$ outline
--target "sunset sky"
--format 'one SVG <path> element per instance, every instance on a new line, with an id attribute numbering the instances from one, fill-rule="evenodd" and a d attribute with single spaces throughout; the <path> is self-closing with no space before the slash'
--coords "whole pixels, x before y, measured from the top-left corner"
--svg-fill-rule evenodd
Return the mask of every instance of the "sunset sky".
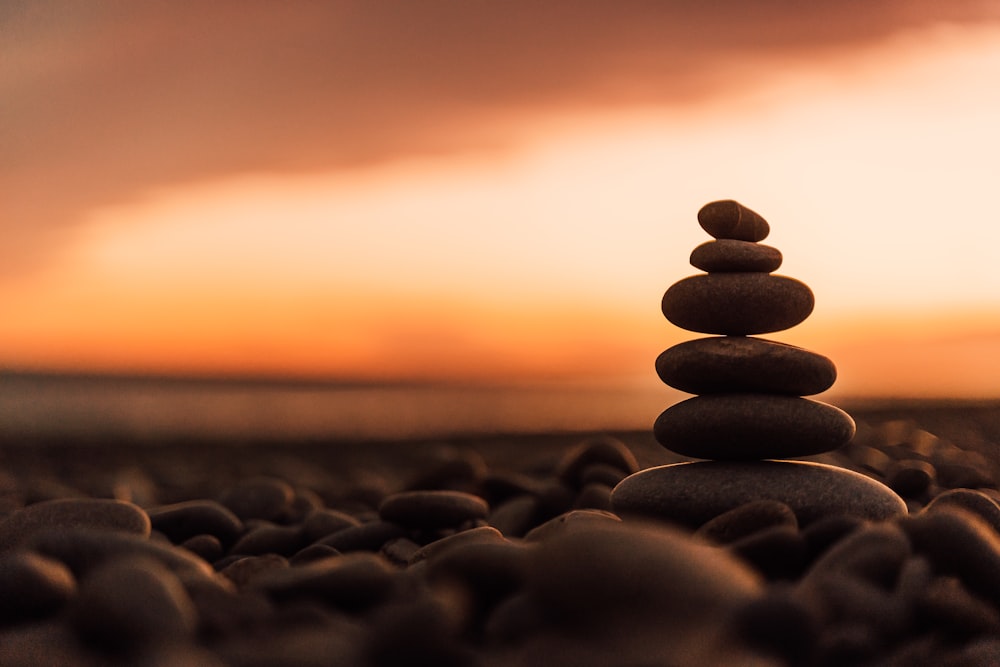
<path id="1" fill-rule="evenodd" d="M 971 0 L 769 1 L 431 1 L 341 2 L 39 0 L 3 3 L 0 20 L 0 369 L 512 382 L 656 383 L 653 361 L 662 348 L 699 335 L 673 328 L 659 313 L 660 296 L 670 284 L 694 272 L 688 253 L 708 238 L 694 216 L 708 200 L 735 198 L 766 217 L 785 260 L 779 272 L 811 285 L 817 306 L 805 324 L 772 337 L 829 355 L 841 371 L 835 391 L 845 395 L 1000 396 L 1000 2 Z"/>

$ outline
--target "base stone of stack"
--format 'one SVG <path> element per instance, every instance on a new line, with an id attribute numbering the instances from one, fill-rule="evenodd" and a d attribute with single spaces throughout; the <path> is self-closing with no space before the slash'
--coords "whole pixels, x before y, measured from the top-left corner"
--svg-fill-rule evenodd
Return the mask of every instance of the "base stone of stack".
<path id="1" fill-rule="evenodd" d="M 614 489 L 611 500 L 613 512 L 625 517 L 640 517 L 665 521 L 694 529 L 721 514 L 753 501 L 774 500 L 790 506 L 802 527 L 825 516 L 844 515 L 874 521 L 881 521 L 907 513 L 906 503 L 889 488 L 868 477 L 836 466 L 802 461 L 703 461 L 667 465 L 646 469 L 624 479 Z"/>

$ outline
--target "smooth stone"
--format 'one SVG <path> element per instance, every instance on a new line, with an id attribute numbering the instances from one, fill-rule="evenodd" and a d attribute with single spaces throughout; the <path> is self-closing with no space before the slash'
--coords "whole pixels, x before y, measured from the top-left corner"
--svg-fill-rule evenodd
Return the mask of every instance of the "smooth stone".
<path id="1" fill-rule="evenodd" d="M 480 497 L 465 492 L 442 490 L 421 490 L 396 493 L 385 498 L 379 506 L 380 518 L 408 528 L 418 528 L 422 529 L 455 527 L 469 520 L 484 519 L 488 516 L 489 507 L 486 501 Z"/>
<path id="2" fill-rule="evenodd" d="M 725 547 L 727 551 L 749 564 L 769 581 L 782 580 L 793 580 L 799 576 L 806 562 L 807 547 L 800 533 L 794 527 L 777 525 L 757 532 L 730 543 Z"/>
<path id="3" fill-rule="evenodd" d="M 750 502 L 767 499 L 782 502 L 792 509 L 802 527 L 829 515 L 847 515 L 867 520 L 879 521 L 907 513 L 905 502 L 885 486 L 864 475 L 830 465 L 796 461 L 706 461 L 674 464 L 646 469 L 628 477 L 617 486 L 612 495 L 613 512 L 625 517 L 633 516 L 664 520 L 695 529 L 723 513 Z"/>
<path id="4" fill-rule="evenodd" d="M 937 572 L 955 575 L 970 589 L 984 596 L 995 605 L 1000 604 L 1000 537 L 985 520 L 976 514 L 953 504 L 944 503 L 933 511 L 926 511 L 900 519 L 900 526 L 910 539 L 916 552 L 929 560 Z"/>
<path id="5" fill-rule="evenodd" d="M 798 523 L 794 513 L 786 504 L 773 500 L 760 500 L 747 503 L 717 516 L 703 525 L 696 531 L 696 535 L 716 544 L 726 544 L 749 536 L 759 531 L 777 526 L 783 526 L 794 530 L 798 530 Z"/>
<path id="6" fill-rule="evenodd" d="M 0 600 L 4 600 L 0 608 L 0 624 L 32 620 L 53 614 L 76 594 L 77 582 L 70 570 L 62 562 L 28 551 L 15 551 L 0 556 Z"/>
<path id="7" fill-rule="evenodd" d="M 347 513 L 327 508 L 323 508 L 308 514 L 302 524 L 302 530 L 304 538 L 307 542 L 314 542 L 343 529 L 361 525 L 357 519 Z"/>
<path id="8" fill-rule="evenodd" d="M 747 272 L 698 274 L 681 280 L 670 286 L 663 296 L 661 307 L 664 316 L 673 324 L 684 329 L 701 333 L 731 335 L 745 335 L 775 332 L 790 328 L 802 322 L 811 314 L 815 303 L 813 293 L 807 285 L 793 278 L 765 273 Z"/>
<path id="9" fill-rule="evenodd" d="M 598 436 L 587 439 L 566 451 L 556 467 L 555 474 L 560 481 L 574 488 L 580 487 L 584 473 L 590 466 L 600 464 L 611 466 L 620 470 L 627 475 L 638 471 L 639 467 L 634 455 L 628 447 L 620 440 L 611 436 Z"/>
<path id="10" fill-rule="evenodd" d="M 752 242 L 728 239 L 721 239 L 704 243 L 695 248 L 690 255 L 690 265 L 707 272 L 758 272 L 769 273 L 779 269 L 783 259 L 780 251 L 773 247 Z"/>
<path id="11" fill-rule="evenodd" d="M 221 504 L 225 506 L 242 520 L 259 519 L 278 521 L 283 518 L 290 510 L 295 497 L 295 490 L 289 483 L 281 478 L 262 476 L 243 480 L 225 491 L 220 499 Z"/>
<path id="12" fill-rule="evenodd" d="M 769 233 L 769 225 L 759 214 L 733 200 L 720 200 L 708 203 L 701 208 L 697 215 L 699 223 L 706 232 L 718 239 L 731 239 L 755 242 L 765 239 Z"/>
<path id="13" fill-rule="evenodd" d="M 244 530 L 243 523 L 235 513 L 216 501 L 199 499 L 155 507 L 147 510 L 153 529 L 165 534 L 171 541 L 178 544 L 192 537 L 202 534 L 215 535 L 225 546 L 233 543 Z"/>
<path id="14" fill-rule="evenodd" d="M 899 461 L 888 470 L 886 482 L 892 489 L 905 498 L 918 498 L 928 493 L 936 478 L 936 469 L 928 462 L 917 459 L 907 459 Z"/>
<path id="15" fill-rule="evenodd" d="M 453 534 L 429 543 L 415 551 L 407 563 L 411 565 L 429 558 L 433 558 L 451 549 L 474 543 L 491 543 L 504 542 L 505 538 L 497 529 L 491 526 L 483 526 Z"/>
<path id="16" fill-rule="evenodd" d="M 306 545 L 300 526 L 284 526 L 268 524 L 259 526 L 247 532 L 229 550 L 229 554 L 258 555 L 270 553 L 276 553 L 283 556 L 290 556 L 297 552 Z"/>
<path id="17" fill-rule="evenodd" d="M 219 573 L 238 588 L 243 589 L 258 577 L 275 570 L 282 570 L 290 567 L 289 561 L 285 557 L 275 554 L 266 554 L 257 556 L 236 556 L 234 560 L 221 568 Z"/>
<path id="18" fill-rule="evenodd" d="M 671 451 L 695 458 L 733 460 L 784 458 L 806 456 L 834 450 L 848 442 L 855 433 L 855 423 L 847 413 L 831 405 L 804 398 L 762 394 L 717 394 L 694 397 L 671 406 L 658 417 L 654 425 L 654 434 L 658 442 Z"/>
<path id="19" fill-rule="evenodd" d="M 904 565 L 913 553 L 907 537 L 899 527 L 889 522 L 863 526 L 834 544 L 812 564 L 802 583 L 806 586 L 810 580 L 835 573 L 846 574 L 865 580 L 888 591 L 894 587 Z"/>
<path id="20" fill-rule="evenodd" d="M 350 526 L 329 535 L 316 542 L 318 544 L 329 546 L 343 553 L 359 551 L 377 551 L 390 540 L 407 535 L 407 530 L 397 523 L 378 520 L 354 526 Z"/>
<path id="21" fill-rule="evenodd" d="M 0 524 L 0 553 L 6 551 L 26 542 L 36 533 L 50 529 L 75 528 L 90 528 L 148 537 L 151 530 L 150 519 L 140 507 L 129 502 L 106 499 L 72 499 L 49 500 L 26 506 L 7 516 Z"/>
<path id="22" fill-rule="evenodd" d="M 946 506 L 958 507 L 973 513 L 990 525 L 1000 537 L 1000 504 L 988 495 L 973 489 L 952 489 L 936 495 L 923 510 L 927 512 L 935 512 Z"/>
<path id="23" fill-rule="evenodd" d="M 576 665 L 761 664 L 718 654 L 718 650 L 735 651 L 741 647 L 732 645 L 724 624 L 738 610 L 763 592 L 761 580 L 753 570 L 720 549 L 705 544 L 664 525 L 610 521 L 553 534 L 527 553 L 527 567 L 521 616 L 530 622 L 518 630 L 528 635 L 507 644 L 524 647 L 525 654 L 511 656 L 500 664 L 550 664 L 557 655 L 557 664 Z"/>
<path id="24" fill-rule="evenodd" d="M 280 568 L 263 573 L 249 583 L 250 590 L 263 592 L 276 602 L 298 599 L 320 599 L 335 606 L 348 609 L 363 609 L 388 599 L 396 587 L 396 570 L 383 556 L 370 553 L 353 553 L 320 560 L 289 568 Z"/>
<path id="25" fill-rule="evenodd" d="M 225 550 L 221 542 L 216 536 L 208 534 L 196 535 L 180 543 L 179 546 L 191 552 L 197 556 L 210 563 L 219 559 L 224 555 Z"/>
<path id="26" fill-rule="evenodd" d="M 82 640 L 113 649 L 129 650 L 163 644 L 183 642 L 193 638 L 197 623 L 196 609 L 177 576 L 161 563 L 153 559 L 139 556 L 126 556 L 109 560 L 91 572 L 81 581 L 79 593 L 73 604 L 73 622 Z"/>
<path id="27" fill-rule="evenodd" d="M 836 380 L 837 372 L 833 362 L 825 356 L 791 345 L 759 338 L 739 336 L 723 336 L 694 339 L 672 346 L 660 354 L 655 363 L 656 372 L 665 384 L 685 392 L 695 394 L 732 393 L 766 393 L 802 396 L 820 393 L 830 388 Z"/>

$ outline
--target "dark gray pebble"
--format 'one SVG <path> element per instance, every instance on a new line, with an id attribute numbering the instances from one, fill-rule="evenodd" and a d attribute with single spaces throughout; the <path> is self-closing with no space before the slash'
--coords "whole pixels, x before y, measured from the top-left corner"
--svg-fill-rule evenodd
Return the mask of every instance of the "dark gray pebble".
<path id="1" fill-rule="evenodd" d="M 699 527 L 695 535 L 717 544 L 726 544 L 746 537 L 761 530 L 778 526 L 783 526 L 794 530 L 798 530 L 798 523 L 794 513 L 788 505 L 775 500 L 764 499 L 746 503 L 719 515 Z"/>
<path id="2" fill-rule="evenodd" d="M 661 307 L 664 316 L 676 326 L 691 331 L 710 334 L 733 335 L 745 335 L 769 333 L 788 329 L 804 321 L 812 312 L 814 305 L 814 295 L 805 284 L 792 278 L 772 274 L 743 272 L 705 274 L 688 277 L 670 286 L 663 296 Z"/>
<path id="3" fill-rule="evenodd" d="M 728 239 L 722 239 L 704 243 L 695 248 L 690 255 L 690 264 L 706 272 L 759 272 L 769 273 L 778 269 L 782 262 L 782 254 L 778 249 L 757 243 Z"/>
<path id="4" fill-rule="evenodd" d="M 191 640 L 197 625 L 196 609 L 176 575 L 157 561 L 148 557 L 125 556 L 108 560 L 81 580 L 79 593 L 73 604 L 73 621 L 79 635 L 86 642 L 116 650 L 128 650 Z"/>
<path id="5" fill-rule="evenodd" d="M 954 505 L 944 504 L 936 510 L 898 519 L 899 523 L 913 544 L 915 551 L 926 557 L 939 572 L 958 576 L 970 590 L 975 590 L 995 605 L 1000 605 L 1000 538 L 990 525 L 977 515 Z"/>
<path id="6" fill-rule="evenodd" d="M 231 545 L 244 530 L 243 522 L 234 513 L 218 502 L 211 500 L 191 500 L 157 507 L 146 510 L 151 522 L 152 528 L 166 535 L 173 543 L 180 543 L 196 535 L 204 534 L 213 535 L 226 546 Z"/>
<path id="7" fill-rule="evenodd" d="M 726 547 L 727 551 L 750 565 L 766 579 L 770 581 L 783 580 L 795 580 L 801 573 L 806 563 L 806 544 L 796 528 L 785 525 L 776 525 L 758 531 L 729 543 Z"/>
<path id="8" fill-rule="evenodd" d="M 274 553 L 284 556 L 290 556 L 306 546 L 301 527 L 297 526 L 284 526 L 271 524 L 258 526 L 244 534 L 229 550 L 230 554 L 259 555 L 270 553 Z"/>
<path id="9" fill-rule="evenodd" d="M 212 567 L 205 561 L 189 551 L 153 541 L 137 534 L 88 528 L 64 528 L 41 531 L 32 537 L 28 546 L 42 554 L 63 562 L 79 577 L 108 560 L 120 556 L 146 557 L 157 561 L 173 571 L 180 573 L 188 573 L 198 576 L 212 576 Z"/>
<path id="10" fill-rule="evenodd" d="M 908 459 L 897 462 L 889 468 L 886 478 L 886 483 L 902 497 L 915 499 L 920 498 L 929 492 L 936 479 L 936 471 L 931 463 L 918 459 Z"/>
<path id="11" fill-rule="evenodd" d="M 272 521 L 280 521 L 290 513 L 295 494 L 293 487 L 284 480 L 273 477 L 262 476 L 242 480 L 222 494 L 220 502 L 242 520 L 261 519 Z"/>
<path id="12" fill-rule="evenodd" d="M 621 519 L 612 512 L 592 509 L 576 509 L 557 516 L 535 527 L 524 536 L 525 542 L 535 542 L 544 541 L 567 532 L 584 531 L 609 524 L 616 524 L 621 523 Z"/>
<path id="13" fill-rule="evenodd" d="M 658 442 L 671 451 L 694 458 L 736 460 L 776 459 L 806 456 L 834 450 L 849 441 L 855 432 L 855 423 L 848 414 L 836 407 L 806 398 L 760 394 L 715 394 L 694 397 L 672 405 L 659 416 L 654 424 L 654 434 Z"/>
<path id="14" fill-rule="evenodd" d="M 627 475 L 637 471 L 639 467 L 634 455 L 631 451 L 620 439 L 610 436 L 597 436 L 586 440 L 567 450 L 558 463 L 555 472 L 558 479 L 573 488 L 579 488 L 583 481 L 583 476 L 590 466 L 600 464 L 618 469 Z"/>
<path id="15" fill-rule="evenodd" d="M 13 551 L 0 556 L 0 624 L 33 620 L 53 614 L 75 595 L 77 588 L 76 578 L 63 563 L 29 551 Z"/>
<path id="16" fill-rule="evenodd" d="M 289 565 L 296 566 L 340 555 L 342 553 L 330 546 L 319 544 L 311 544 L 294 554 L 289 560 Z"/>
<path id="17" fill-rule="evenodd" d="M 935 578 L 923 591 L 917 600 L 916 611 L 921 621 L 935 628 L 935 632 L 965 639 L 976 636 L 1000 634 L 1000 612 L 991 604 L 979 598 L 969 591 L 957 577 L 944 576 Z"/>
<path id="18" fill-rule="evenodd" d="M 611 507 L 611 499 L 610 501 L 613 486 L 598 482 L 592 482 L 583 486 L 576 498 L 573 504 L 573 509 L 594 509 L 610 511 Z"/>
<path id="19" fill-rule="evenodd" d="M 697 214 L 697 219 L 704 230 L 716 239 L 732 239 L 750 242 L 756 242 L 764 240 L 769 233 L 769 226 L 765 219 L 752 210 L 733 200 L 717 200 L 704 205 Z"/>
<path id="20" fill-rule="evenodd" d="M 306 516 L 301 526 L 303 538 L 306 542 L 313 542 L 346 528 L 360 525 L 359 521 L 349 514 L 336 510 L 324 508 L 313 511 Z"/>
<path id="21" fill-rule="evenodd" d="M 472 494 L 456 491 L 436 490 L 402 492 L 386 497 L 379 506 L 379 514 L 382 519 L 409 528 L 418 528 L 422 529 L 455 527 L 467 521 L 487 518 L 489 511 L 489 507 L 485 500 Z"/>
<path id="22" fill-rule="evenodd" d="M 540 502 L 536 497 L 529 495 L 521 495 L 509 499 L 495 507 L 488 518 L 489 524 L 496 528 L 504 535 L 510 537 L 522 537 L 536 525 L 540 512 Z"/>
<path id="23" fill-rule="evenodd" d="M 139 507 L 129 502 L 105 499 L 74 498 L 50 500 L 29 505 L 10 514 L 0 522 L 0 553 L 25 543 L 37 532 L 49 529 L 76 528 L 89 528 L 145 536 L 150 534 L 151 526 L 149 516 Z"/>
<path id="24" fill-rule="evenodd" d="M 489 543 L 504 542 L 505 538 L 496 528 L 489 526 L 484 526 L 464 531 L 439 539 L 421 547 L 411 556 L 409 564 L 413 564 L 428 558 L 432 558 L 451 549 L 464 545 L 476 543 Z"/>
<path id="25" fill-rule="evenodd" d="M 393 593 L 396 587 L 396 570 L 383 556 L 370 553 L 354 553 L 321 560 L 290 568 L 275 569 L 256 577 L 250 584 L 251 588 L 265 593 L 275 601 L 306 598 L 319 600 L 337 607 L 349 610 L 365 609 L 387 600 Z"/>
<path id="26" fill-rule="evenodd" d="M 813 660 L 815 648 L 822 630 L 822 626 L 816 610 L 793 592 L 788 585 L 772 585 L 761 597 L 752 600 L 737 611 L 731 623 L 735 633 L 739 639 L 763 653 L 784 661 L 783 664 L 796 665 L 815 664 Z"/>
<path id="27" fill-rule="evenodd" d="M 685 392 L 695 394 L 730 393 L 766 393 L 805 396 L 820 393 L 830 388 L 836 380 L 835 364 L 826 357 L 795 346 L 755 337 L 735 336 L 717 336 L 687 341 L 676 345 L 661 353 L 655 363 L 656 370 L 663 383 Z"/>
<path id="28" fill-rule="evenodd" d="M 266 554 L 257 556 L 234 556 L 230 562 L 220 569 L 219 573 L 234 584 L 238 589 L 243 589 L 259 577 L 276 570 L 284 570 L 290 566 L 287 559 L 277 554 Z"/>
<path id="29" fill-rule="evenodd" d="M 216 536 L 208 534 L 196 535 L 183 541 L 179 546 L 193 553 L 207 562 L 211 563 L 216 561 L 224 555 L 224 548 L 221 542 Z"/>
<path id="30" fill-rule="evenodd" d="M 973 489 L 951 489 L 935 496 L 926 506 L 924 511 L 931 512 L 937 511 L 944 506 L 955 506 L 973 513 L 990 525 L 995 532 L 1000 536 L 1000 504 L 987 494 Z"/>
<path id="31" fill-rule="evenodd" d="M 801 527 L 829 515 L 848 515 L 863 519 L 879 521 L 906 513 L 905 503 L 888 488 L 866 476 L 829 465 L 806 462 L 780 461 L 755 461 L 747 462 L 709 461 L 653 467 L 628 477 L 615 488 L 612 497 L 613 510 L 620 515 L 641 516 L 669 521 L 695 529 L 716 516 L 751 501 L 769 499 L 785 503 L 794 511 Z"/>
<path id="32" fill-rule="evenodd" d="M 845 537 L 832 546 L 814 562 L 803 581 L 836 573 L 842 573 L 864 580 L 889 591 L 895 586 L 901 569 L 912 553 L 910 542 L 902 530 L 891 522 L 865 525 Z"/>
<path id="33" fill-rule="evenodd" d="M 331 534 L 315 543 L 326 545 L 345 553 L 359 551 L 377 551 L 389 540 L 408 535 L 408 531 L 397 523 L 378 520 L 354 526 L 348 527 Z"/>
<path id="34" fill-rule="evenodd" d="M 840 540 L 866 524 L 865 519 L 849 515 L 833 514 L 814 521 L 804 528 L 801 532 L 807 546 L 807 558 L 810 562 Z"/>

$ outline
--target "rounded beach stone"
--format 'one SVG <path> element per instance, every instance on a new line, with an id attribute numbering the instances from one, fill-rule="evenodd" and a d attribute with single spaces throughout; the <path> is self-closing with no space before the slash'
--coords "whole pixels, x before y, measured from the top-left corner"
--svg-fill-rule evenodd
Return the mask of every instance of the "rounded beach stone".
<path id="1" fill-rule="evenodd" d="M 358 525 L 346 527 L 319 540 L 315 544 L 326 545 L 344 553 L 359 551 L 378 551 L 387 541 L 407 535 L 407 530 L 398 524 L 393 522 L 377 520 Z"/>
<path id="2" fill-rule="evenodd" d="M 717 516 L 749 502 L 767 499 L 781 502 L 792 508 L 800 525 L 804 527 L 822 517 L 833 515 L 848 515 L 868 520 L 879 521 L 907 513 L 905 502 L 885 486 L 864 475 L 833 466 L 809 462 L 787 461 L 705 461 L 666 465 L 643 470 L 623 480 L 612 493 L 613 511 L 623 517 L 634 516 L 665 520 L 695 529 Z"/>
<path id="3" fill-rule="evenodd" d="M 73 605 L 73 623 L 83 640 L 116 649 L 148 648 L 152 645 L 182 641 L 193 637 L 197 622 L 196 608 L 176 575 L 156 560 L 144 557 L 127 556 L 110 560 L 89 574 L 81 582 L 79 594 Z"/>
<path id="4" fill-rule="evenodd" d="M 385 498 L 379 506 L 379 514 L 382 519 L 409 528 L 419 528 L 423 529 L 455 527 L 469 520 L 487 518 L 490 506 L 482 498 L 465 492 L 441 490 L 422 490 L 397 493 Z"/>
<path id="5" fill-rule="evenodd" d="M 694 339 L 672 346 L 660 354 L 655 363 L 657 373 L 662 381 L 672 387 L 688 393 L 697 394 L 754 392 L 803 396 L 820 393 L 831 387 L 836 379 L 837 373 L 833 362 L 825 356 L 791 345 L 759 338 L 740 336 L 723 336 Z"/>
<path id="6" fill-rule="evenodd" d="M 759 214 L 733 200 L 720 200 L 708 203 L 701 208 L 697 215 L 699 223 L 706 232 L 718 239 L 731 239 L 755 242 L 765 239 L 769 233 L 769 225 Z"/>
<path id="7" fill-rule="evenodd" d="M 671 406 L 658 417 L 654 425 L 654 434 L 659 443 L 671 451 L 694 458 L 740 460 L 800 457 L 831 451 L 847 443 L 855 433 L 854 421 L 848 414 L 834 406 L 804 398 L 762 394 L 719 394 L 694 397 Z"/>
<path id="8" fill-rule="evenodd" d="M 564 483 L 574 488 L 579 488 L 582 483 L 582 477 L 589 467 L 596 465 L 605 465 L 614 467 L 628 475 L 640 469 L 633 453 L 622 441 L 611 436 L 597 436 L 586 440 L 567 450 L 556 467 L 556 476 Z"/>
<path id="9" fill-rule="evenodd" d="M 790 328 L 804 321 L 812 312 L 815 298 L 809 287 L 796 279 L 765 273 L 735 272 L 696 275 L 681 280 L 669 287 L 663 297 L 661 306 L 664 316 L 674 325 L 687 330 L 709 334 L 744 335 L 774 332 Z"/>
<path id="10" fill-rule="evenodd" d="M 262 476 L 244 480 L 227 490 L 220 499 L 221 503 L 243 520 L 257 518 L 267 520 L 280 520 L 290 509 L 295 496 L 294 488 L 283 479 L 272 477 Z"/>
<path id="11" fill-rule="evenodd" d="M 173 543 L 180 543 L 192 537 L 202 534 L 214 535 L 225 545 L 231 544 L 245 530 L 242 521 L 231 511 L 223 505 L 213 500 L 197 499 L 156 507 L 147 510 L 153 528 L 167 536 Z"/>
<path id="12" fill-rule="evenodd" d="M 781 525 L 797 531 L 798 523 L 794 513 L 786 504 L 773 500 L 765 499 L 750 502 L 728 511 L 714 518 L 703 525 L 696 531 L 696 535 L 717 544 L 726 544 L 746 537 L 761 530 Z"/>
<path id="13" fill-rule="evenodd" d="M 44 501 L 24 507 L 7 516 L 0 524 L 0 553 L 24 543 L 36 533 L 48 529 L 75 528 L 92 528 L 145 536 L 149 536 L 151 528 L 150 519 L 140 507 L 129 502 L 106 499 L 73 498 Z"/>
<path id="14" fill-rule="evenodd" d="M 690 258 L 691 265 L 706 272 L 759 272 L 770 273 L 779 268 L 782 262 L 782 254 L 777 248 L 750 242 L 728 239 L 722 239 L 701 244 L 692 251 Z"/>
<path id="15" fill-rule="evenodd" d="M 931 512 L 939 511 L 944 506 L 958 507 L 973 513 L 990 525 L 1000 537 L 1000 504 L 988 495 L 973 489 L 952 489 L 939 494 L 928 503 L 924 511 Z"/>
<path id="16" fill-rule="evenodd" d="M 16 551 L 0 556 L 0 599 L 3 603 L 0 607 L 0 624 L 26 621 L 46 616 L 57 611 L 76 593 L 77 587 L 76 579 L 67 567 L 60 562 L 29 551 Z"/>
<path id="17" fill-rule="evenodd" d="M 383 556 L 370 553 L 355 553 L 320 560 L 293 567 L 270 570 L 253 579 L 249 584 L 251 590 L 263 592 L 277 602 L 295 599 L 321 599 L 336 606 L 349 609 L 364 609 L 387 599 L 394 590 L 396 570 Z"/>

